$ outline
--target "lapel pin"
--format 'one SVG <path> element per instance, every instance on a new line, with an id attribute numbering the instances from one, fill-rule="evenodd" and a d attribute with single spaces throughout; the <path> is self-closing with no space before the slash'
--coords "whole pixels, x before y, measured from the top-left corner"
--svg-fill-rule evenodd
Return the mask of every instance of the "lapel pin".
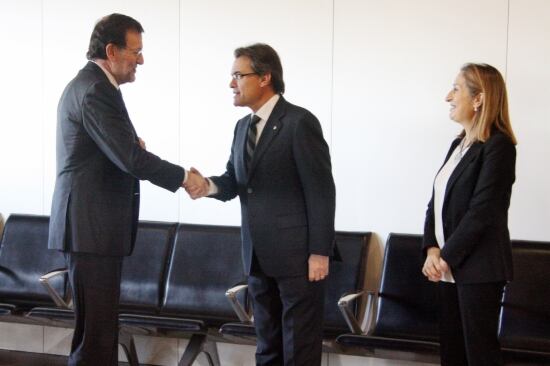
<path id="1" fill-rule="evenodd" d="M 277 126 L 275 126 L 274 125 L 273 130 L 277 130 Z"/>

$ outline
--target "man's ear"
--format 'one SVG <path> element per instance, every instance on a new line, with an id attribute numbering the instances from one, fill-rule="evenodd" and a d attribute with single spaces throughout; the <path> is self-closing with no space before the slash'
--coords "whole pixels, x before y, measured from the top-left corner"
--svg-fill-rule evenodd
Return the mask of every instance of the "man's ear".
<path id="1" fill-rule="evenodd" d="M 118 50 L 117 46 L 112 43 L 110 43 L 106 45 L 105 50 L 107 59 L 111 61 L 115 58 L 116 52 L 118 52 Z"/>
<path id="2" fill-rule="evenodd" d="M 261 76 L 260 77 L 260 86 L 265 87 L 263 86 L 267 86 L 271 84 L 271 73 L 267 73 Z"/>

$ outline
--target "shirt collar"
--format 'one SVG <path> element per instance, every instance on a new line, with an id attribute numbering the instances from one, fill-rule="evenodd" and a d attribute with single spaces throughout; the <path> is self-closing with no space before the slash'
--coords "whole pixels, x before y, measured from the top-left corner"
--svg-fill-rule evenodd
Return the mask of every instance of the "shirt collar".
<path id="1" fill-rule="evenodd" d="M 280 98 L 280 94 L 275 94 L 263 105 L 258 110 L 258 111 L 254 114 L 259 116 L 263 121 L 267 121 L 269 118 L 276 104 Z"/>
<path id="2" fill-rule="evenodd" d="M 113 86 L 117 89 L 119 89 L 119 86 L 114 77 L 110 72 L 99 63 L 98 63 L 93 60 L 91 60 L 91 61 L 101 68 L 106 75 L 109 80 Z"/>

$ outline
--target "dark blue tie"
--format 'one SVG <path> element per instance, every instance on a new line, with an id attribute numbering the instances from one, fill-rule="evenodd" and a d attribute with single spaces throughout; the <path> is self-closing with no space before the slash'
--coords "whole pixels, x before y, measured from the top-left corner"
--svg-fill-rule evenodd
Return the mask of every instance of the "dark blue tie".
<path id="1" fill-rule="evenodd" d="M 247 136 L 246 153 L 246 159 L 247 171 L 250 171 L 251 166 L 254 152 L 256 145 L 257 129 L 257 125 L 261 118 L 255 114 L 251 119 L 250 123 Z"/>

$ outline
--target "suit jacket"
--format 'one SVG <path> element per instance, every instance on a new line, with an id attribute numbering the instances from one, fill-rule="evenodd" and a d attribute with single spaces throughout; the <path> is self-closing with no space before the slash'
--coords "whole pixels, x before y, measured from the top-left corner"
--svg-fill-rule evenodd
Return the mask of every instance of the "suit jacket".
<path id="1" fill-rule="evenodd" d="M 183 168 L 165 161 L 139 147 L 136 133 L 128 115 L 120 91 L 113 86 L 98 65 L 90 61 L 66 87 L 59 102 L 57 115 L 56 180 L 50 219 L 49 248 L 75 252 L 82 252 L 113 256 L 129 255 L 133 249 L 139 213 L 139 179 L 146 179 L 159 186 L 176 192 L 185 175 Z"/>
<path id="2" fill-rule="evenodd" d="M 485 143 L 475 142 L 468 150 L 449 178 L 444 196 L 442 217 L 445 241 L 441 256 L 450 266 L 456 282 L 461 284 L 492 282 L 511 280 L 513 276 L 511 246 L 508 228 L 508 210 L 510 203 L 512 186 L 515 180 L 515 168 L 516 152 L 515 147 L 509 137 L 499 131 L 495 131 Z M 428 205 L 425 222 L 424 235 L 424 251 L 433 246 L 437 246 L 435 235 L 433 195 Z M 460 138 L 453 142 L 445 160 L 445 163 L 461 140 Z"/>
<path id="3" fill-rule="evenodd" d="M 310 254 L 331 256 L 333 252 L 335 203 L 335 187 L 331 171 L 329 149 L 323 137 L 320 124 L 316 117 L 307 110 L 289 103 L 282 96 L 275 106 L 263 130 L 254 153 L 250 171 L 248 173 L 245 162 L 246 140 L 251 116 L 246 116 L 237 122 L 229 160 L 226 166 L 226 172 L 220 177 L 210 177 L 219 189 L 218 194 L 212 197 L 225 201 L 239 196 L 241 204 L 242 225 L 243 261 L 245 273 L 250 274 L 253 250 L 264 273 L 269 276 L 290 276 L 307 274 L 308 268 L 307 260 Z"/>

